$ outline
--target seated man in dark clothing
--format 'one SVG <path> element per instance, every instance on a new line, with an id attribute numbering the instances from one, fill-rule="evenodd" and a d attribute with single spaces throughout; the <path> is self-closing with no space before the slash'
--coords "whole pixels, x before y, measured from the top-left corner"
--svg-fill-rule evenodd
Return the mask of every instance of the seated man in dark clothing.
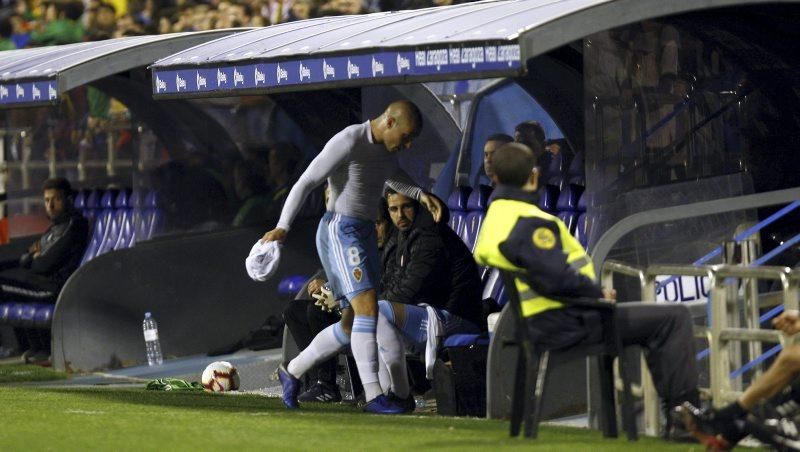
<path id="1" fill-rule="evenodd" d="M 68 181 L 62 177 L 46 180 L 43 186 L 43 194 L 46 213 L 52 224 L 44 234 L 29 247 L 28 252 L 21 256 L 18 267 L 0 271 L 0 297 L 1 301 L 55 303 L 59 292 L 69 277 L 78 267 L 88 242 L 88 221 L 74 209 L 72 189 Z M 42 331 L 17 329 L 16 333 L 22 350 L 28 349 L 26 356 L 49 354 L 49 335 Z"/>
<path id="2" fill-rule="evenodd" d="M 382 277 L 377 332 L 380 356 L 389 373 L 381 381 L 382 389 L 392 397 L 403 401 L 408 411 L 413 411 L 413 398 L 410 393 L 405 357 L 406 349 L 425 355 L 427 372 L 430 379 L 438 338 L 459 333 L 479 333 L 481 320 L 481 284 L 478 269 L 469 250 L 457 235 L 443 221 L 437 224 L 425 209 L 420 209 L 418 202 L 387 188 L 386 197 L 391 219 L 397 229 L 387 242 L 383 253 L 384 273 Z"/>

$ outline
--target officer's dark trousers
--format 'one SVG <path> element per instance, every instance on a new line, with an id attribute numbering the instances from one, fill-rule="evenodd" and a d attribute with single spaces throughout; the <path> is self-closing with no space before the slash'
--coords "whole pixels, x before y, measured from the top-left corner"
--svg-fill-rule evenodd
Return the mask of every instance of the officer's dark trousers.
<path id="1" fill-rule="evenodd" d="M 691 317 L 687 307 L 677 304 L 631 303 L 618 303 L 617 308 L 617 326 L 624 345 L 638 345 L 642 347 L 657 391 L 669 408 L 687 400 L 696 403 L 698 379 Z M 550 310 L 530 317 L 527 321 L 537 346 L 553 350 L 567 348 L 575 345 L 597 343 L 603 340 L 603 327 L 597 311 L 572 307 Z"/>
<path id="2" fill-rule="evenodd" d="M 307 347 L 318 333 L 330 325 L 339 321 L 339 315 L 324 312 L 310 300 L 296 299 L 290 301 L 283 314 L 284 320 L 298 347 L 301 351 Z M 333 358 L 320 364 L 316 368 L 316 380 L 333 385 L 336 385 L 336 359 Z"/>

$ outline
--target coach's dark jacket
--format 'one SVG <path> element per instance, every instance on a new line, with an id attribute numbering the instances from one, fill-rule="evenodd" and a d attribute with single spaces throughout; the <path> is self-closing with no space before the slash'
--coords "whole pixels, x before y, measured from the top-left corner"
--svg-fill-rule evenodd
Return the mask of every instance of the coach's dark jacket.
<path id="1" fill-rule="evenodd" d="M 20 265 L 24 268 L 29 268 L 33 273 L 50 278 L 59 285 L 63 285 L 69 277 L 79 266 L 88 242 L 88 221 L 77 211 L 71 208 L 54 220 L 52 225 L 48 229 L 39 239 L 40 253 L 35 257 L 27 253 L 20 258 Z"/>
<path id="2" fill-rule="evenodd" d="M 469 250 L 457 235 L 443 222 L 436 224 L 426 209 L 420 207 L 411 228 L 405 232 L 395 230 L 384 247 L 383 262 L 382 290 L 380 298 L 399 303 L 414 304 L 425 303 L 438 308 L 442 308 L 453 314 L 470 321 L 481 326 L 481 284 L 477 266 Z"/>

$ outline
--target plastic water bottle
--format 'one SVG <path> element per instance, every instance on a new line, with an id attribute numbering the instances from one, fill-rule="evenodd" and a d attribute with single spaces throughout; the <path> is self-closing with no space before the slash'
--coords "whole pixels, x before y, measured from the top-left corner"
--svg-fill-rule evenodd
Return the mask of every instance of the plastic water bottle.
<path id="1" fill-rule="evenodd" d="M 143 322 L 143 329 L 146 348 L 146 354 L 149 366 L 160 365 L 163 363 L 163 359 L 158 334 L 158 329 L 156 320 L 152 316 L 150 312 L 146 312 Z"/>

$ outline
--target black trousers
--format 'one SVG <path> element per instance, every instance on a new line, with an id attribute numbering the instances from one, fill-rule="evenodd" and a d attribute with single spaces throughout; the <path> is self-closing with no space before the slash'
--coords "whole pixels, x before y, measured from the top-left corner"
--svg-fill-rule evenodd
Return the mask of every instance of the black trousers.
<path id="1" fill-rule="evenodd" d="M 16 267 L 0 271 L 0 302 L 36 303 L 55 304 L 62 284 L 47 277 L 35 273 L 25 268 Z M 15 335 L 19 344 L 20 351 L 28 350 L 49 352 L 51 347 L 51 337 L 49 329 L 26 328 L 14 328 Z"/>
<path id="2" fill-rule="evenodd" d="M 647 364 L 659 396 L 671 407 L 685 401 L 697 402 L 697 392 L 698 378 L 691 316 L 687 308 L 679 304 L 627 303 L 617 304 L 617 326 L 624 345 L 637 345 L 643 348 Z M 549 349 L 561 349 L 580 344 L 589 344 L 603 341 L 604 334 L 598 311 L 573 307 L 544 311 L 527 319 L 528 325 L 537 345 Z"/>
<path id="3" fill-rule="evenodd" d="M 322 330 L 339 321 L 339 315 L 325 312 L 315 305 L 313 300 L 297 299 L 289 302 L 283 314 L 285 324 L 294 338 L 298 348 L 302 350 L 309 346 L 314 337 Z M 333 385 L 336 385 L 336 358 L 332 358 L 316 366 L 310 373 L 312 381 L 316 370 L 316 380 Z"/>

